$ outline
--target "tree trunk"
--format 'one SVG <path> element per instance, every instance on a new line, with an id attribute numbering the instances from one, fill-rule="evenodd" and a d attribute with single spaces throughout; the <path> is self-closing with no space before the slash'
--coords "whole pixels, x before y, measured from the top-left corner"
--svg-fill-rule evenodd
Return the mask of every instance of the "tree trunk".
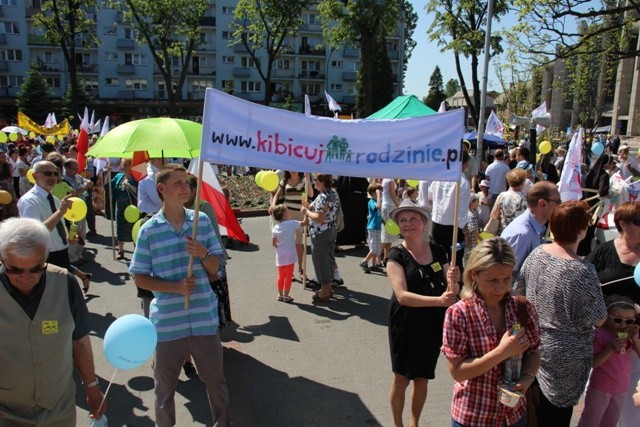
<path id="1" fill-rule="evenodd" d="M 372 92 L 372 78 L 373 68 L 372 63 L 373 55 L 374 41 L 372 32 L 364 31 L 361 34 L 360 44 L 361 52 L 361 66 L 363 71 L 362 75 L 363 107 L 363 117 L 367 117 L 373 113 Z"/>
<path id="2" fill-rule="evenodd" d="M 474 93 L 473 92 L 474 104 L 474 114 L 473 116 L 475 123 L 476 128 L 478 128 L 481 115 L 484 116 L 485 112 L 481 110 L 481 97 L 485 94 L 481 94 L 480 86 L 477 73 L 479 62 L 477 55 L 471 55 L 472 84 Z"/>

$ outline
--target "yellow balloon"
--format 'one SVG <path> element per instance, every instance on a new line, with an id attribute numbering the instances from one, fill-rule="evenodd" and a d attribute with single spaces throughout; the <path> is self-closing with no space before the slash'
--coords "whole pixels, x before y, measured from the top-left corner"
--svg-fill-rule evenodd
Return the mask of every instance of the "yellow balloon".
<path id="1" fill-rule="evenodd" d="M 132 228 L 132 238 L 134 243 L 137 243 L 138 238 L 140 229 L 142 225 L 142 219 L 138 219 L 140 220 L 136 221 Z"/>
<path id="2" fill-rule="evenodd" d="M 536 155 L 536 163 L 539 163 L 540 161 L 541 155 L 542 154 L 538 153 Z"/>
<path id="3" fill-rule="evenodd" d="M 494 237 L 493 234 L 489 233 L 490 232 L 486 232 L 482 231 L 484 232 L 479 233 L 479 239 L 477 240 L 481 241 L 489 238 Z"/>
<path id="4" fill-rule="evenodd" d="M 551 151 L 552 147 L 552 146 L 550 142 L 545 140 L 540 143 L 539 148 L 540 153 L 545 154 L 549 153 Z"/>
<path id="5" fill-rule="evenodd" d="M 266 171 L 262 176 L 260 182 L 262 187 L 267 191 L 272 192 L 276 190 L 278 186 L 279 182 L 278 176 L 277 176 L 276 172 L 272 171 Z"/>
<path id="6" fill-rule="evenodd" d="M 14 142 L 18 140 L 18 134 L 16 132 L 12 132 L 11 134 L 10 132 L 9 139 Z"/>
<path id="7" fill-rule="evenodd" d="M 0 143 L 6 143 L 8 138 L 6 133 L 2 132 L 0 132 Z"/>
<path id="8" fill-rule="evenodd" d="M 135 206 L 134 205 L 130 205 L 125 208 L 124 215 L 126 221 L 130 223 L 134 223 L 140 219 L 140 213 L 139 209 Z"/>
<path id="9" fill-rule="evenodd" d="M 397 225 L 393 219 L 389 218 L 385 223 L 385 229 L 387 233 L 391 235 L 396 236 L 400 234 L 400 230 L 398 225 Z"/>
<path id="10" fill-rule="evenodd" d="M 46 142 L 51 143 L 55 143 L 55 137 L 53 136 L 47 136 L 46 138 Z"/>
<path id="11" fill-rule="evenodd" d="M 415 188 L 417 188 L 419 184 L 419 180 L 416 180 L 410 179 L 406 181 L 409 186 Z"/>
<path id="12" fill-rule="evenodd" d="M 261 184 L 260 184 L 262 176 L 264 175 L 265 171 L 261 170 L 262 171 L 257 172 L 255 176 L 255 182 L 260 188 L 261 186 Z"/>
<path id="13" fill-rule="evenodd" d="M 36 183 L 34 175 L 34 173 L 33 169 L 29 169 L 26 175 L 28 180 L 31 184 L 35 184 Z"/>
<path id="14" fill-rule="evenodd" d="M 0 205 L 6 205 L 10 204 L 12 200 L 12 196 L 11 195 L 8 191 L 2 190 L 0 190 Z"/>
<path id="15" fill-rule="evenodd" d="M 73 221 L 78 222 L 85 218 L 87 211 L 87 206 L 85 202 L 81 198 L 75 197 L 69 198 L 72 202 L 72 206 L 68 209 L 63 217 L 69 221 Z"/>
<path id="16" fill-rule="evenodd" d="M 29 132 L 29 138 L 33 139 L 36 136 L 34 132 L 32 131 L 33 132 Z"/>

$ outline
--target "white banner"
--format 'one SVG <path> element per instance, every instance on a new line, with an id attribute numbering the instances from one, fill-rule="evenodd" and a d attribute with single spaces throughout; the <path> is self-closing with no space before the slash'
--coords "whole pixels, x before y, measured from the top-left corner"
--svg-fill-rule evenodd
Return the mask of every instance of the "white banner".
<path id="1" fill-rule="evenodd" d="M 428 116 L 393 120 L 343 120 L 311 116 L 268 107 L 249 102 L 209 87 L 206 91 L 203 119 L 201 158 L 206 161 L 224 164 L 362 177 L 395 178 L 450 181 L 458 181 L 461 174 L 461 144 L 464 128 L 464 110 L 460 109 Z"/>
<path id="2" fill-rule="evenodd" d="M 583 142 L 583 130 L 582 128 L 573 135 L 564 162 L 559 183 L 558 183 L 561 200 L 564 202 L 571 200 L 580 200 L 583 196 L 582 192 L 581 173 L 581 157 Z"/>

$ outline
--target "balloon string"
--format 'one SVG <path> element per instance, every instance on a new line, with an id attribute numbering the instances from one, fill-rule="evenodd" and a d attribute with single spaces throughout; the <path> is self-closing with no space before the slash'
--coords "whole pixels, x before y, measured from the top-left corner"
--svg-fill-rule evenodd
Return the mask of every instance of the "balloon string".
<path id="1" fill-rule="evenodd" d="M 114 379 L 117 372 L 117 368 L 115 368 L 112 376 L 110 380 L 107 388 L 103 396 L 103 398 L 100 405 L 98 409 L 98 413 L 99 413 L 107 397 L 109 391 Z M 93 427 L 95 423 L 98 420 L 94 419 L 91 425 Z"/>
<path id="2" fill-rule="evenodd" d="M 628 276 L 630 277 L 626 277 L 612 281 L 604 283 L 600 285 L 602 287 L 615 283 L 622 281 L 623 281 L 634 278 L 634 276 Z"/>

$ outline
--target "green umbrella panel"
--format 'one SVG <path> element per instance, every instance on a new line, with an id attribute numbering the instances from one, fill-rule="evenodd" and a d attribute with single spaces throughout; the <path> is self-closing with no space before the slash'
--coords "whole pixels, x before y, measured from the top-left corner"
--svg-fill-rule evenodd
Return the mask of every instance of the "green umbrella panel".
<path id="1" fill-rule="evenodd" d="M 95 145 L 89 149 L 87 156 L 98 157 L 109 157 L 132 158 L 135 151 L 147 151 L 150 158 L 192 158 L 199 157 L 202 135 L 202 124 L 187 120 L 168 118 L 149 118 L 125 123 L 111 130 L 106 134 L 98 139 Z"/>
<path id="2" fill-rule="evenodd" d="M 403 95 L 396 98 L 390 103 L 378 111 L 366 118 L 369 119 L 391 119 L 415 117 L 437 114 L 434 110 L 427 106 L 414 95 Z"/>

